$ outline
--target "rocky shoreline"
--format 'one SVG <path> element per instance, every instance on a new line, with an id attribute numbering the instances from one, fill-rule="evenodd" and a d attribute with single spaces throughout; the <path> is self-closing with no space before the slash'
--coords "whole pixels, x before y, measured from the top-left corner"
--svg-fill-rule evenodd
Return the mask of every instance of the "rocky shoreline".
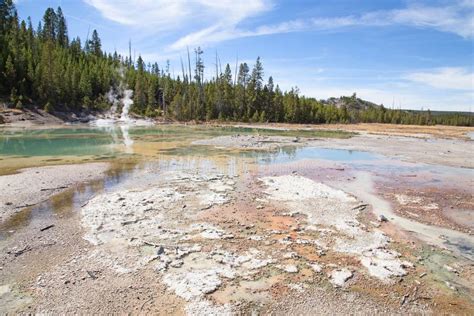
<path id="1" fill-rule="evenodd" d="M 0 196 L 0 223 L 7 221 L 13 214 L 20 212 L 25 208 L 31 208 L 40 203 L 49 199 L 53 196 L 74 188 L 84 183 L 98 180 L 102 178 L 109 167 L 108 163 L 88 163 L 71 166 L 67 165 L 48 166 L 23 169 L 14 174 L 1 176 L 0 190 L 2 193 Z"/>

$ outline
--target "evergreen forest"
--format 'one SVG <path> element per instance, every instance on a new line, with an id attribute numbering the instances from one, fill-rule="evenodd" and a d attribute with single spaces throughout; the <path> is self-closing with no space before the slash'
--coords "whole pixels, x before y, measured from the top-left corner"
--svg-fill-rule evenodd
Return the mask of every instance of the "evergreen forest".
<path id="1" fill-rule="evenodd" d="M 169 62 L 162 66 L 155 63 L 147 63 L 139 56 L 135 60 L 130 56 L 123 56 L 115 52 L 107 52 L 103 50 L 98 32 L 94 29 L 85 41 L 68 33 L 67 22 L 61 8 L 48 8 L 38 25 L 34 27 L 30 18 L 20 21 L 12 0 L 1 0 L 0 5 L 0 98 L 8 107 L 20 109 L 27 108 L 41 108 L 50 113 L 61 112 L 95 112 L 106 111 L 112 106 L 107 96 L 111 90 L 123 86 L 133 90 L 133 105 L 130 111 L 138 115 L 184 121 L 214 121 L 313 123 L 356 123 L 360 122 L 432 125 L 436 124 L 474 126 L 474 121 L 472 113 L 417 111 L 391 109 L 359 99 L 356 95 L 339 98 L 337 104 L 301 95 L 296 87 L 284 92 L 271 76 L 266 77 L 262 60 L 258 57 L 252 66 L 246 63 L 222 65 L 216 53 L 216 63 L 205 73 L 213 73 L 212 78 L 205 78 L 204 73 L 203 51 L 200 47 L 184 53 L 185 57 L 181 62 L 179 74 L 171 74 Z"/>

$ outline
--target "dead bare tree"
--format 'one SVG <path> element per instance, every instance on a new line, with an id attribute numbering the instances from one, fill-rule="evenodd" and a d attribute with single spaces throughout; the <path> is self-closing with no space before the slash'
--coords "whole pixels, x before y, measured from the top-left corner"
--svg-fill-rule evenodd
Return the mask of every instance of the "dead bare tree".
<path id="1" fill-rule="evenodd" d="M 190 84 L 192 82 L 192 78 L 191 63 L 190 58 L 189 47 L 187 47 L 188 64 L 189 70 L 189 80 Z"/>

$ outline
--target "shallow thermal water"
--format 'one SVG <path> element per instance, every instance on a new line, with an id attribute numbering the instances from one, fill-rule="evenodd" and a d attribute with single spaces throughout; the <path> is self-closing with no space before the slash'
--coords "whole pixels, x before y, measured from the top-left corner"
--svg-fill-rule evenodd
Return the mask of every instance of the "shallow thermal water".
<path id="1" fill-rule="evenodd" d="M 355 161 L 359 162 L 366 161 L 371 161 L 379 159 L 382 159 L 382 156 L 372 153 L 360 151 L 321 148 L 315 147 L 305 147 L 301 148 L 283 148 L 279 151 L 273 154 L 267 154 L 266 156 L 259 159 L 259 163 L 287 163 L 289 162 L 307 159 L 312 159 L 327 160 L 339 162 L 348 162 Z"/>
<path id="2" fill-rule="evenodd" d="M 89 127 L 82 126 L 51 129 L 0 129 L 0 175 L 14 172 L 20 168 L 55 164 L 106 161 L 112 162 L 110 173 L 101 181 L 86 185 L 79 189 L 72 189 L 50 201 L 45 202 L 19 213 L 0 226 L 0 238 L 4 238 L 19 227 L 24 226 L 36 218 L 48 213 L 56 213 L 78 208 L 99 191 L 111 191 L 125 187 L 133 187 L 138 181 L 142 185 L 148 181 L 152 183 L 160 173 L 144 173 L 140 171 L 151 164 L 156 165 L 160 171 L 186 166 L 204 172 L 211 169 L 228 174 L 240 174 L 251 168 L 257 169 L 277 165 L 288 173 L 294 170 L 294 166 L 285 166 L 300 162 L 304 166 L 311 162 L 331 163 L 340 168 L 349 168 L 380 179 L 394 175 L 424 174 L 419 181 L 419 185 L 464 186 L 464 182 L 459 182 L 460 177 L 467 179 L 474 177 L 473 171 L 465 169 L 421 164 L 407 163 L 374 153 L 314 147 L 284 147 L 274 151 L 236 150 L 220 149 L 208 146 L 190 145 L 195 140 L 225 135 L 245 134 L 311 137 L 348 137 L 348 133 L 307 131 L 263 130 L 247 128 L 224 128 L 172 126 L 143 126 L 127 127 L 114 125 L 102 127 L 93 126 Z M 472 261 L 474 245 L 473 239 L 469 235 L 422 224 L 395 216 L 388 203 L 380 202 L 369 185 L 362 193 L 363 186 L 355 187 L 346 186 L 346 190 L 376 205 L 375 213 L 379 214 L 383 213 L 392 217 L 402 228 L 419 233 L 425 241 L 439 245 L 443 243 L 446 247 L 456 250 Z M 439 235 L 449 239 L 440 240 Z M 363 185 L 368 185 L 369 181 L 363 181 Z"/>
<path id="3" fill-rule="evenodd" d="M 27 157 L 34 156 L 60 156 L 77 155 L 82 156 L 112 154 L 118 154 L 126 152 L 127 147 L 136 146 L 145 143 L 149 145 L 156 143 L 174 143 L 176 148 L 179 143 L 186 143 L 198 139 L 223 135 L 243 134 L 266 135 L 317 137 L 347 137 L 350 133 L 325 131 L 305 131 L 297 132 L 293 131 L 265 130 L 249 128 L 227 127 L 218 128 L 212 127 L 145 126 L 123 126 L 105 125 L 107 126 L 76 127 L 49 129 L 0 129 L 0 155 L 5 156 Z M 139 148 L 133 148 L 135 152 Z"/>

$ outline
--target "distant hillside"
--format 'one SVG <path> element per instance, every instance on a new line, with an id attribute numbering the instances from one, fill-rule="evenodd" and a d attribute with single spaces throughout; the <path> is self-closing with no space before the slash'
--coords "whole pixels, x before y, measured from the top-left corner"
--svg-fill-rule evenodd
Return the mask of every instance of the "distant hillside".
<path id="1" fill-rule="evenodd" d="M 352 97 L 342 96 L 338 98 L 332 97 L 326 100 L 320 100 L 325 105 L 330 105 L 335 106 L 340 109 L 345 106 L 349 110 L 367 110 L 371 108 L 380 108 L 381 106 L 369 101 L 364 100 L 356 97 L 355 92 Z"/>
<path id="2" fill-rule="evenodd" d="M 356 97 L 356 94 L 352 94 L 354 95 L 350 97 L 345 96 L 328 98 L 327 100 L 319 100 L 322 104 L 330 106 L 334 106 L 339 109 L 345 108 L 349 111 L 364 111 L 372 109 L 382 109 L 383 105 L 381 105 L 365 100 Z M 437 116 L 456 115 L 472 117 L 474 116 L 474 112 L 456 111 L 439 111 L 427 109 L 428 110 L 420 110 L 402 109 L 400 110 L 407 113 L 418 114 L 424 114 L 429 112 L 433 116 Z M 390 109 L 396 111 L 399 109 Z"/>

